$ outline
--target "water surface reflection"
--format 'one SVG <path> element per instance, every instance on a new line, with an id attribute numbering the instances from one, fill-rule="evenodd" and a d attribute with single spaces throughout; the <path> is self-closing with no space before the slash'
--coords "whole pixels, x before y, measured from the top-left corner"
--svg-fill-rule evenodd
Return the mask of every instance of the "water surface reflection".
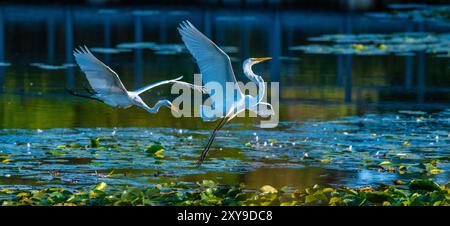
<path id="1" fill-rule="evenodd" d="M 81 88 L 86 82 L 77 67 L 53 71 L 30 67 L 31 62 L 40 62 L 53 65 L 73 63 L 72 49 L 79 45 L 111 49 L 125 42 L 151 42 L 157 44 L 182 44 L 175 28 L 181 20 L 189 19 L 221 46 L 230 46 L 237 50 L 230 53 L 239 80 L 247 81 L 240 69 L 241 63 L 246 57 L 271 55 L 274 59 L 270 64 L 256 66 L 256 71 L 269 81 L 281 81 L 281 119 L 288 120 L 321 119 L 389 110 L 393 108 L 422 109 L 442 109 L 448 106 L 450 98 L 448 58 L 435 58 L 423 53 L 413 56 L 392 56 L 313 55 L 289 50 L 289 47 L 307 43 L 307 38 L 328 33 L 379 33 L 423 31 L 439 33 L 449 32 L 447 27 L 440 24 L 428 23 L 397 19 L 388 22 L 361 14 L 329 13 L 310 11 L 274 11 L 242 10 L 238 13 L 224 10 L 190 8 L 182 9 L 173 8 L 129 9 L 100 9 L 84 7 L 35 7 L 3 5 L 0 15 L 0 60 L 11 63 L 10 67 L 0 67 L 1 102 L 6 105 L 0 113 L 0 125 L 4 128 L 35 128 L 101 126 L 161 126 L 160 120 L 153 120 L 137 109 L 132 109 L 128 112 L 109 108 L 69 96 L 64 91 L 64 86 Z M 132 89 L 148 83 L 184 74 L 186 81 L 192 81 L 191 74 L 197 72 L 196 66 L 189 54 L 182 52 L 159 54 L 160 51 L 143 48 L 113 54 L 109 52 L 95 54 L 119 73 L 127 88 Z M 188 119 L 172 119 L 167 112 L 161 112 L 168 126 L 183 125 L 194 129 L 197 123 Z M 167 87 L 146 95 L 156 97 L 171 95 Z M 16 114 L 27 117 L 15 120 L 10 117 Z M 88 117 L 92 112 L 103 117 Z M 127 120 L 131 113 L 136 120 Z M 234 26 L 238 20 L 241 26 Z"/>

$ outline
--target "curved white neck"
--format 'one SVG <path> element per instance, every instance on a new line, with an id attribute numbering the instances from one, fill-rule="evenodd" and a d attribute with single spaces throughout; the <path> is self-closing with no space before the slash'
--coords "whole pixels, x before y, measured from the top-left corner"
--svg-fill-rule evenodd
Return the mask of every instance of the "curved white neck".
<path id="1" fill-rule="evenodd" d="M 245 63 L 243 67 L 243 71 L 244 73 L 247 77 L 258 85 L 258 93 L 255 98 L 259 99 L 258 100 L 258 102 L 262 101 L 263 98 L 265 94 L 265 91 L 266 87 L 264 81 L 261 76 L 257 75 L 253 72 L 252 67 L 255 64 L 253 63 Z"/>
<path id="2" fill-rule="evenodd" d="M 254 80 L 250 78 L 253 78 L 258 75 L 255 74 L 252 69 L 253 63 L 251 62 L 244 62 L 243 69 L 243 71 L 246 76 L 253 81 Z"/>
<path id="3" fill-rule="evenodd" d="M 147 111 L 150 113 L 157 113 L 159 110 L 162 105 L 163 107 L 163 101 L 161 100 L 157 102 L 154 106 L 150 108 L 149 106 L 144 103 L 144 105 L 142 107 Z"/>
<path id="4" fill-rule="evenodd" d="M 149 111 L 153 113 L 159 112 L 158 111 L 161 106 L 163 106 L 163 101 L 161 100 L 159 101 L 151 108 L 150 109 Z"/>

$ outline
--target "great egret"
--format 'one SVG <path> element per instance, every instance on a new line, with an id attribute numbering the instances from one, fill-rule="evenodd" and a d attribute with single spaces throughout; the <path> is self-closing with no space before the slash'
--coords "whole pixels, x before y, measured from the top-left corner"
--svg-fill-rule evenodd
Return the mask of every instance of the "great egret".
<path id="1" fill-rule="evenodd" d="M 272 57 L 256 58 L 250 58 L 244 61 L 243 66 L 243 72 L 249 79 L 257 84 L 258 88 L 258 96 L 245 95 L 240 89 L 233 71 L 230 57 L 214 43 L 198 30 L 188 21 L 183 21 L 178 29 L 184 43 L 189 51 L 196 60 L 202 75 L 202 80 L 204 84 L 211 82 L 217 82 L 225 88 L 227 83 L 231 84 L 238 93 L 234 100 L 225 100 L 225 95 L 222 103 L 224 107 L 220 110 L 222 114 L 217 116 L 222 118 L 218 125 L 214 130 L 197 163 L 199 166 L 203 162 L 217 133 L 224 125 L 246 109 L 252 111 L 261 116 L 266 116 L 274 114 L 271 104 L 262 101 L 266 89 L 264 81 L 262 77 L 255 74 L 252 70 L 252 66 L 263 61 L 270 60 Z M 270 113 L 256 110 L 258 105 L 265 105 L 269 107 Z"/>
<path id="2" fill-rule="evenodd" d="M 116 73 L 110 68 L 94 56 L 86 46 L 75 50 L 74 55 L 77 63 L 85 74 L 88 81 L 93 90 L 85 89 L 90 95 L 79 94 L 72 90 L 66 90 L 73 95 L 87 98 L 97 100 L 113 107 L 122 108 L 127 108 L 135 105 L 142 108 L 151 113 L 156 113 L 162 105 L 178 112 L 178 108 L 173 105 L 169 100 L 160 100 L 152 107 L 150 107 L 138 96 L 142 93 L 158 86 L 171 83 L 176 83 L 189 86 L 194 89 L 202 92 L 204 91 L 203 87 L 194 85 L 184 82 L 179 81 L 182 77 L 170 80 L 166 80 L 145 86 L 133 91 L 129 91 L 126 89 Z"/>

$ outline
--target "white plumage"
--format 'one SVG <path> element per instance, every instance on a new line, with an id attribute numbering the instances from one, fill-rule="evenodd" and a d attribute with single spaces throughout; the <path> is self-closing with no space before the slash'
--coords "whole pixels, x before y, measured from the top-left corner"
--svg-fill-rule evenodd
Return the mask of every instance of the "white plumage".
<path id="1" fill-rule="evenodd" d="M 271 59 L 270 57 L 262 58 L 248 58 L 243 64 L 244 74 L 252 81 L 258 85 L 258 95 L 254 96 L 246 95 L 241 91 L 239 87 L 231 65 L 230 57 L 214 43 L 203 34 L 188 21 L 183 21 L 178 29 L 184 43 L 189 51 L 196 60 L 202 76 L 203 85 L 205 85 L 211 82 L 219 83 L 222 87 L 223 92 L 227 87 L 228 82 L 230 88 L 238 91 L 233 100 L 227 99 L 227 95 L 223 94 L 221 114 L 216 116 L 222 119 L 219 124 L 213 132 L 202 154 L 198 163 L 201 164 L 205 158 L 208 151 L 215 137 L 218 130 L 224 125 L 239 114 L 247 109 L 255 112 L 260 115 L 264 115 L 258 111 L 257 106 L 261 104 L 271 107 L 268 103 L 261 102 L 265 91 L 265 83 L 261 76 L 254 74 L 251 68 L 254 64 Z M 204 117 L 204 106 L 201 106 L 200 112 L 202 113 L 202 118 L 207 120 L 216 119 L 213 117 Z M 274 114 L 273 109 L 269 114 Z"/>
<path id="2" fill-rule="evenodd" d="M 85 75 L 90 85 L 95 92 L 90 96 L 79 94 L 73 91 L 69 91 L 74 95 L 98 100 L 110 106 L 120 108 L 127 108 L 136 105 L 146 110 L 151 113 L 155 113 L 159 110 L 160 106 L 165 106 L 173 110 L 178 110 L 169 100 L 160 100 L 151 109 L 139 96 L 139 94 L 161 85 L 173 83 L 177 83 L 188 86 L 196 90 L 204 91 L 203 87 L 196 86 L 188 83 L 179 81 L 182 77 L 170 80 L 166 80 L 151 84 L 148 85 L 134 91 L 129 91 L 125 88 L 118 75 L 113 70 L 98 59 L 91 53 L 87 47 L 81 47 L 74 51 L 75 60 Z"/>

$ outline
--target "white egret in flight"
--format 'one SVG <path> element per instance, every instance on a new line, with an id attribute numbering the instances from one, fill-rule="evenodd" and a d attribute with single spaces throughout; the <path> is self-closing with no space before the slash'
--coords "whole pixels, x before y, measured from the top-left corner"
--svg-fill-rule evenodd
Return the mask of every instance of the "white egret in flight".
<path id="1" fill-rule="evenodd" d="M 97 100 L 113 107 L 122 108 L 127 108 L 135 105 L 142 108 L 151 113 L 156 113 L 162 105 L 178 112 L 178 108 L 173 105 L 169 100 L 160 100 L 152 107 L 150 107 L 138 96 L 142 93 L 158 86 L 171 83 L 176 83 L 189 86 L 194 89 L 202 92 L 204 91 L 203 87 L 194 85 L 184 82 L 179 81 L 182 77 L 170 80 L 166 80 L 145 86 L 133 91 L 129 91 L 125 88 L 118 75 L 110 68 L 94 56 L 87 47 L 81 47 L 73 52 L 77 63 L 85 74 L 88 81 L 93 90 L 85 89 L 90 95 L 79 94 L 72 90 L 66 90 L 73 95 L 87 98 Z"/>
<path id="2" fill-rule="evenodd" d="M 202 76 L 202 80 L 204 84 L 211 82 L 215 82 L 220 84 L 225 89 L 227 83 L 231 84 L 238 93 L 234 100 L 226 100 L 226 95 L 224 95 L 222 112 L 217 116 L 222 118 L 220 122 L 214 130 L 197 163 L 199 165 L 203 162 L 217 133 L 224 125 L 246 109 L 255 112 L 256 114 L 264 117 L 275 114 L 270 103 L 262 102 L 266 88 L 263 78 L 252 71 L 252 66 L 263 61 L 272 59 L 271 57 L 259 58 L 250 58 L 244 61 L 243 66 L 243 72 L 251 81 L 256 83 L 258 87 L 258 96 L 245 95 L 240 89 L 233 71 L 230 57 L 214 43 L 198 30 L 189 21 L 185 21 L 180 24 L 178 30 L 187 48 L 196 60 Z M 257 105 L 266 105 L 270 111 L 258 111 Z M 200 110 L 203 114 L 203 109 Z"/>

